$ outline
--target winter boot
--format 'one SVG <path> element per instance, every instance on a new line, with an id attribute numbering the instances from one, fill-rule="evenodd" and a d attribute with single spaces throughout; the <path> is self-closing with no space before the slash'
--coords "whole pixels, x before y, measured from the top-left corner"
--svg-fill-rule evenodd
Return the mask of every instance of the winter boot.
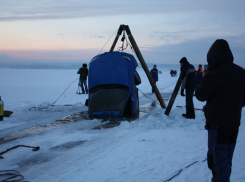
<path id="1" fill-rule="evenodd" d="M 188 110 L 186 105 L 186 114 L 182 114 L 183 117 L 187 118 L 188 116 Z"/>
<path id="2" fill-rule="evenodd" d="M 194 108 L 190 109 L 189 108 L 189 113 L 188 117 L 190 117 L 187 119 L 195 119 L 195 113 Z"/>
<path id="3" fill-rule="evenodd" d="M 190 108 L 186 107 L 186 114 L 182 114 L 182 116 L 188 119 L 195 119 L 195 113 L 194 108 Z"/>

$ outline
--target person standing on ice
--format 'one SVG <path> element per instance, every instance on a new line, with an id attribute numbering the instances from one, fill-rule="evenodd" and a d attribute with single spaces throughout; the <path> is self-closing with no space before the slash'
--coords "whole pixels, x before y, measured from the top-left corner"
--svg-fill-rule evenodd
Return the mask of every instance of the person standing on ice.
<path id="1" fill-rule="evenodd" d="M 196 77 L 195 70 L 194 66 L 189 63 L 186 58 L 187 57 L 183 57 L 180 61 L 181 71 L 180 76 L 182 81 L 181 86 L 181 96 L 186 96 L 186 114 L 182 114 L 182 116 L 188 119 L 195 119 L 195 114 L 193 100 L 193 95 L 195 88 Z M 186 91 L 186 95 L 184 95 L 184 88 Z"/>
<path id="2" fill-rule="evenodd" d="M 203 76 L 204 69 L 203 71 L 202 66 L 203 65 L 199 64 L 198 69 L 196 71 L 196 87 L 201 83 Z"/>
<path id="3" fill-rule="evenodd" d="M 206 105 L 204 108 L 204 113 L 206 120 L 206 125 L 205 127 L 208 131 L 208 147 L 207 160 L 209 169 L 211 170 L 213 175 L 212 182 L 229 182 L 230 178 L 233 154 L 239 129 L 241 116 L 242 107 L 245 106 L 245 70 L 233 63 L 233 55 L 228 44 L 228 42 L 222 39 L 217 39 L 212 45 L 207 53 L 208 71 L 204 76 L 202 81 L 196 90 L 196 98 L 200 101 L 206 101 Z"/>
<path id="4" fill-rule="evenodd" d="M 158 68 L 157 70 L 156 65 L 154 65 L 150 72 L 155 83 L 158 81 Z M 154 93 L 153 87 L 152 89 L 152 93 Z"/>
<path id="5" fill-rule="evenodd" d="M 83 64 L 83 68 L 82 66 L 77 73 L 78 74 L 80 74 L 80 81 L 79 85 L 81 86 L 82 90 L 82 94 L 88 93 L 87 84 L 87 79 L 88 73 L 87 64 Z M 85 86 L 85 90 L 84 88 Z"/>

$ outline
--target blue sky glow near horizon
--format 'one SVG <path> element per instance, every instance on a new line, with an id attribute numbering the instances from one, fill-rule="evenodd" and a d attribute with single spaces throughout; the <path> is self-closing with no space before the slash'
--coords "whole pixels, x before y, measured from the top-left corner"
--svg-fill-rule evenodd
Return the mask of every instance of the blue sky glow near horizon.
<path id="1" fill-rule="evenodd" d="M 179 60 L 184 56 L 193 64 L 206 64 L 206 55 L 213 42 L 217 39 L 223 39 L 227 40 L 234 55 L 234 63 L 239 65 L 245 67 L 244 56 L 245 58 L 245 21 L 243 20 L 245 16 L 245 1 L 239 0 L 230 1 L 228 0 L 202 1 L 186 0 L 188 1 L 174 0 L 140 0 L 131 1 L 127 0 L 123 1 L 107 0 L 102 1 L 98 0 L 55 0 L 0 0 L 0 63 L 19 63 L 23 62 L 42 63 L 71 62 L 75 62 L 88 61 L 98 54 L 106 42 L 111 38 L 105 47 L 102 52 L 108 52 L 116 35 L 112 36 L 118 29 L 121 24 L 129 25 L 132 34 L 146 62 L 162 64 L 178 64 Z M 116 47 L 121 47 L 121 43 L 120 38 Z M 126 51 L 132 54 L 131 50 Z"/>

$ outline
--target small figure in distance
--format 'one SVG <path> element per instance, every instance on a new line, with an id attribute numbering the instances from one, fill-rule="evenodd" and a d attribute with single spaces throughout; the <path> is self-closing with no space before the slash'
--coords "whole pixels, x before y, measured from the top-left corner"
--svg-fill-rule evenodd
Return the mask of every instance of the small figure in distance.
<path id="1" fill-rule="evenodd" d="M 78 71 L 77 74 L 80 74 L 80 80 L 79 78 L 80 82 L 79 85 L 80 85 L 82 90 L 82 94 L 88 93 L 87 83 L 87 79 L 88 73 L 87 64 L 83 64 L 83 68 L 82 66 Z M 85 86 L 85 90 L 84 88 Z"/>
<path id="2" fill-rule="evenodd" d="M 158 81 L 158 69 L 156 67 L 158 66 L 154 65 L 150 72 L 155 83 Z M 152 89 L 152 93 L 154 93 L 153 87 Z"/>
<path id="3" fill-rule="evenodd" d="M 203 71 L 202 66 L 203 65 L 199 64 L 198 69 L 196 71 L 196 87 L 201 83 L 203 76 L 204 69 Z"/>
<path id="4" fill-rule="evenodd" d="M 170 72 L 171 77 L 174 77 L 175 76 L 175 72 L 176 71 L 172 70 Z"/>

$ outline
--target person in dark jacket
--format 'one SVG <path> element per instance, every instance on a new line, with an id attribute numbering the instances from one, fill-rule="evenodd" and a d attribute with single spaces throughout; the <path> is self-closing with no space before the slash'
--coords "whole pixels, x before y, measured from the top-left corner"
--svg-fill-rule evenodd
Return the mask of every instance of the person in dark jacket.
<path id="1" fill-rule="evenodd" d="M 155 84 L 158 80 L 158 69 L 156 68 L 156 64 L 155 66 L 154 64 L 153 69 L 152 68 L 150 72 L 152 76 L 152 77 L 155 82 Z M 153 87 L 152 89 L 152 93 L 154 93 Z"/>
<path id="2" fill-rule="evenodd" d="M 87 84 L 87 79 L 88 73 L 87 64 L 83 64 L 83 68 L 82 66 L 78 71 L 77 74 L 80 74 L 80 79 L 79 86 L 81 86 L 82 90 L 82 94 L 88 93 Z M 85 86 L 85 90 L 84 88 Z"/>
<path id="3" fill-rule="evenodd" d="M 187 57 L 183 57 L 180 61 L 181 71 L 180 76 L 182 81 L 181 86 L 181 96 L 185 96 L 184 93 L 184 88 L 186 91 L 186 114 L 182 114 L 182 116 L 188 119 L 195 119 L 194 105 L 193 102 L 193 95 L 195 88 L 195 84 L 196 78 L 195 69 L 193 65 L 189 64 L 189 63 L 186 58 Z"/>
<path id="4" fill-rule="evenodd" d="M 242 107 L 245 105 L 245 70 L 237 65 L 233 63 L 233 56 L 227 41 L 218 38 L 212 45 L 207 54 L 208 70 L 199 86 L 196 88 L 196 98 L 200 101 L 206 101 L 206 105 L 204 108 L 204 112 L 206 120 L 206 125 L 205 127 L 208 131 L 208 152 L 207 157 L 208 166 L 212 171 L 213 176 L 212 178 L 212 182 L 229 182 L 231 171 L 233 153 L 235 148 L 240 123 Z"/>
<path id="5" fill-rule="evenodd" d="M 203 71 L 201 63 L 198 67 L 198 69 L 196 71 L 196 88 L 201 82 L 203 77 L 202 73 L 203 75 L 204 69 Z"/>

